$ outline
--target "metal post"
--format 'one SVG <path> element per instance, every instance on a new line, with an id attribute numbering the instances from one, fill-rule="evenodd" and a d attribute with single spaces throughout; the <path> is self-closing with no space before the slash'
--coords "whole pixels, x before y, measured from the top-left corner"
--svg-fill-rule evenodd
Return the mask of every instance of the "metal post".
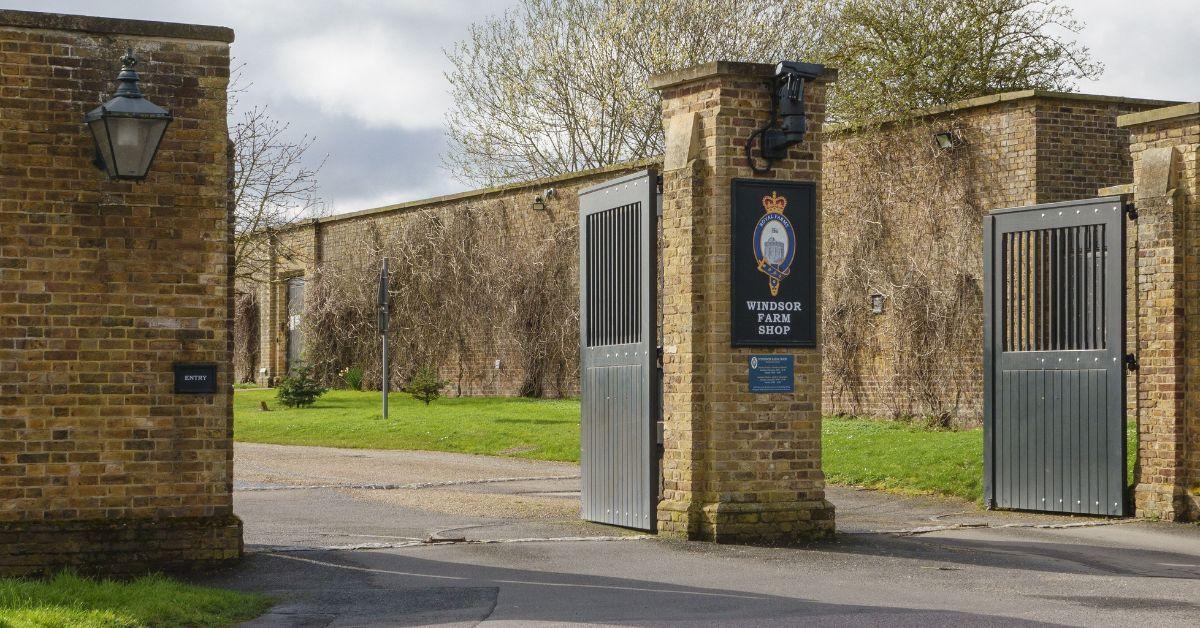
<path id="1" fill-rule="evenodd" d="M 390 373 L 388 355 L 388 337 L 387 333 L 389 313 L 388 308 L 388 261 L 385 256 L 380 274 L 379 293 L 379 331 L 382 342 L 382 360 L 381 383 L 382 407 L 382 416 L 384 420 L 388 420 L 388 397 L 390 385 Z"/>

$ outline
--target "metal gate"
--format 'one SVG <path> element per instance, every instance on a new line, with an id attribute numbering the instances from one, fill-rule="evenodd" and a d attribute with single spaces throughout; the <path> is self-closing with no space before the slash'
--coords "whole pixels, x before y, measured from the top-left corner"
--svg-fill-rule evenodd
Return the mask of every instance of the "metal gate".
<path id="1" fill-rule="evenodd" d="M 648 170 L 588 188 L 580 192 L 581 465 L 583 519 L 645 530 L 655 530 L 657 493 L 656 379 L 656 175 Z"/>
<path id="2" fill-rule="evenodd" d="M 303 340 L 302 323 L 304 308 L 304 298 L 305 280 L 301 277 L 294 277 L 287 280 L 287 318 L 286 325 L 287 329 L 286 344 L 286 370 L 290 373 L 303 363 Z"/>
<path id="3" fill-rule="evenodd" d="M 984 339 L 985 497 L 989 507 L 1118 516 L 1126 514 L 1125 493 L 1124 209 L 1119 196 L 995 211 L 984 220 L 985 298 Z"/>

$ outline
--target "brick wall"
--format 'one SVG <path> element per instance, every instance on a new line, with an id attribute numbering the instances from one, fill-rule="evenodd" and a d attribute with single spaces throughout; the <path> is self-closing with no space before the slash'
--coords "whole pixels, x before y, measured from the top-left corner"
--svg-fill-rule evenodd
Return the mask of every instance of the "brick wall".
<path id="1" fill-rule="evenodd" d="M 1099 189 L 1128 182 L 1132 174 L 1129 131 L 1116 125 L 1117 116 L 1158 107 L 1166 103 L 1098 98 L 1091 100 L 1052 98 L 1047 97 L 1035 100 L 1033 113 L 1036 127 L 1036 203 L 1045 203 L 1082 199 L 1095 197 Z"/>
<path id="2" fill-rule="evenodd" d="M 484 208 L 504 214 L 505 233 L 485 234 L 483 245 L 503 251 L 529 251 L 564 228 L 574 228 L 578 223 L 578 191 L 591 185 L 657 164 L 655 159 L 517 184 L 486 189 L 334 216 L 279 232 L 277 248 L 288 252 L 293 259 L 277 259 L 270 277 L 261 277 L 257 284 L 245 283 L 241 289 L 258 290 L 261 314 L 259 371 L 254 378 L 262 384 L 285 373 L 287 307 L 286 278 L 298 276 L 313 277 L 319 264 L 329 267 L 352 267 L 366 244 L 378 237 L 385 241 L 413 225 L 419 219 Z M 451 347 L 440 365 L 442 378 L 451 381 L 450 394 L 479 395 L 517 395 L 526 376 L 521 357 L 522 348 L 509 327 L 500 323 L 479 329 L 471 350 L 462 360 L 464 375 L 460 375 L 459 354 Z M 547 374 L 547 394 L 570 396 L 578 395 L 577 360 L 561 378 L 558 373 Z M 533 210 L 533 200 L 552 187 L 555 197 L 545 200 L 545 211 Z M 576 272 L 571 274 L 571 282 L 558 288 L 576 296 L 578 288 Z M 570 262 L 577 265 L 577 253 L 572 251 Z M 393 358 L 402 364 L 405 355 Z M 500 369 L 495 368 L 495 360 L 500 360 Z"/>
<path id="3" fill-rule="evenodd" d="M 852 315 L 864 328 L 864 346 L 850 360 L 825 360 L 823 411 L 884 417 L 928 414 L 934 410 L 927 398 L 932 394 L 957 423 L 978 424 L 982 413 L 981 217 L 991 209 L 1096 196 L 1097 188 L 1124 182 L 1131 176 L 1127 130 L 1116 127 L 1116 115 L 1161 106 L 1160 101 L 1026 91 L 982 97 L 939 108 L 894 134 L 906 133 L 904 141 L 932 143 L 932 131 L 952 129 L 966 142 L 951 158 L 960 162 L 951 183 L 935 181 L 929 171 L 918 168 L 900 169 L 899 186 L 940 191 L 936 201 L 923 209 L 898 201 L 886 207 L 891 229 L 878 254 L 901 260 L 929 236 L 928 229 L 914 229 L 916 211 L 969 211 L 975 220 L 970 232 L 957 236 L 969 244 L 969 254 L 955 260 L 970 296 L 964 315 L 972 332 L 960 345 L 966 349 L 939 354 L 935 390 L 931 392 L 905 383 L 898 373 L 901 351 L 894 342 L 896 328 L 909 322 L 889 306 L 882 315 L 869 314 L 869 289 L 853 296 L 857 309 Z M 254 378 L 263 384 L 283 373 L 286 350 L 286 278 L 299 275 L 312 276 L 318 260 L 340 265 L 355 258 L 372 225 L 386 235 L 404 228 L 417 216 L 430 213 L 446 214 L 487 203 L 502 204 L 513 222 L 515 238 L 504 238 L 503 247 L 528 247 L 566 223 L 574 223 L 577 209 L 575 190 L 658 162 L 650 162 L 403 204 L 329 218 L 279 233 L 279 247 L 294 259 L 279 259 L 272 274 L 252 289 L 260 291 L 260 354 Z M 858 171 L 881 146 L 875 136 L 855 129 L 840 129 L 825 139 L 827 238 L 823 241 L 828 256 L 842 255 L 846 221 L 862 218 L 854 198 L 863 191 Z M 466 394 L 516 395 L 525 376 L 519 361 L 520 347 L 501 329 L 492 329 L 482 349 L 464 358 L 466 376 L 460 376 L 456 354 L 443 363 L 442 375 Z M 545 214 L 531 210 L 530 202 L 548 186 L 560 191 Z M 898 145 L 888 159 L 901 164 L 917 147 Z M 550 394 L 577 395 L 577 380 L 572 369 L 566 388 Z M 888 270 L 902 282 L 909 271 L 899 267 Z M 887 142 L 896 143 L 885 126 L 882 132 Z M 843 372 L 853 373 L 849 386 Z"/>
<path id="4" fill-rule="evenodd" d="M 0 344 L 0 574 L 46 571 L 65 564 L 116 572 L 218 561 L 240 555 L 240 523 L 233 517 L 231 500 L 230 287 L 226 90 L 232 33 L 229 29 L 0 10 Z M 134 50 L 145 96 L 175 113 L 146 182 L 110 182 L 90 164 L 94 148 L 81 118 L 114 90 L 121 55 L 128 46 Z M 221 393 L 208 395 L 173 395 L 172 362 L 216 362 Z"/>
<path id="5" fill-rule="evenodd" d="M 850 129 L 835 132 L 826 144 L 827 256 L 849 253 L 837 245 L 862 226 L 860 169 L 879 157 L 880 145 L 889 148 L 884 158 L 901 165 L 931 145 L 933 132 L 954 129 L 964 144 L 946 154 L 956 165 L 950 168 L 897 167 L 885 193 L 894 193 L 894 189 L 929 190 L 930 201 L 914 194 L 910 202 L 892 202 L 884 217 L 886 235 L 867 263 L 881 265 L 882 274 L 903 285 L 913 278 L 911 252 L 925 250 L 931 237 L 958 238 L 969 245 L 963 258 L 944 262 L 955 267 L 968 289 L 960 298 L 971 302 L 957 315 L 969 320 L 969 333 L 949 352 L 932 348 L 934 366 L 924 386 L 915 385 L 904 366 L 905 354 L 913 351 L 896 345 L 897 330 L 913 321 L 890 306 L 880 315 L 871 314 L 868 290 L 854 297 L 857 309 L 848 315 L 865 331 L 861 349 L 844 363 L 825 360 L 824 412 L 890 417 L 947 412 L 956 424 L 979 425 L 982 413 L 982 216 L 992 209 L 1095 197 L 1099 188 L 1128 181 L 1132 173 L 1128 154 L 1129 132 L 1116 126 L 1117 115 L 1151 109 L 1164 103 L 1157 101 L 1027 91 L 978 98 L 938 109 L 910 124 L 883 127 L 881 141 Z M 923 213 L 950 213 L 963 210 L 972 224 L 965 232 L 935 230 Z M 953 290 L 958 282 L 947 280 L 938 289 Z M 937 180 L 946 171 L 953 173 L 952 181 Z"/>
<path id="6" fill-rule="evenodd" d="M 1128 419 L 1137 421 L 1139 437 L 1135 498 L 1138 515 L 1177 520 L 1200 520 L 1200 375 L 1200 201 L 1200 102 L 1121 117 L 1120 125 L 1132 133 L 1130 150 L 1134 167 L 1133 199 L 1138 211 L 1138 220 L 1129 226 L 1134 246 L 1130 316 L 1131 322 L 1130 345 L 1139 360 L 1139 370 L 1130 375 L 1136 408 Z"/>

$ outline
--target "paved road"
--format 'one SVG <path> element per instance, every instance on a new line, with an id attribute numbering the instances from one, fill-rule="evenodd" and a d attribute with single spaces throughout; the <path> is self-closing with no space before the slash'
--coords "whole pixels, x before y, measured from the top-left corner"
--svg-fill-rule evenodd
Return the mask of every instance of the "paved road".
<path id="1" fill-rule="evenodd" d="M 831 488 L 841 533 L 835 541 L 797 548 L 752 548 L 648 539 L 624 530 L 578 522 L 573 465 L 416 452 L 377 452 L 238 445 L 236 509 L 245 521 L 249 556 L 240 566 L 199 579 L 205 583 L 269 592 L 282 600 L 272 613 L 251 625 L 326 626 L 457 624 L 732 625 L 1025 625 L 1196 625 L 1200 604 L 1200 527 L 1144 522 L 1097 525 L 1098 520 L 977 511 L 967 502 Z"/>

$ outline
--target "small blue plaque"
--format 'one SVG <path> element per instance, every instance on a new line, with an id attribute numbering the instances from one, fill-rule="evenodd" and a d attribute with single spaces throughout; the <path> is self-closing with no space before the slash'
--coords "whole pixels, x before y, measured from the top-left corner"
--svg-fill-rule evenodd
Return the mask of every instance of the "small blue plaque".
<path id="1" fill-rule="evenodd" d="M 790 355 L 751 355 L 748 360 L 749 390 L 753 393 L 777 393 L 794 392 L 794 357 Z"/>

